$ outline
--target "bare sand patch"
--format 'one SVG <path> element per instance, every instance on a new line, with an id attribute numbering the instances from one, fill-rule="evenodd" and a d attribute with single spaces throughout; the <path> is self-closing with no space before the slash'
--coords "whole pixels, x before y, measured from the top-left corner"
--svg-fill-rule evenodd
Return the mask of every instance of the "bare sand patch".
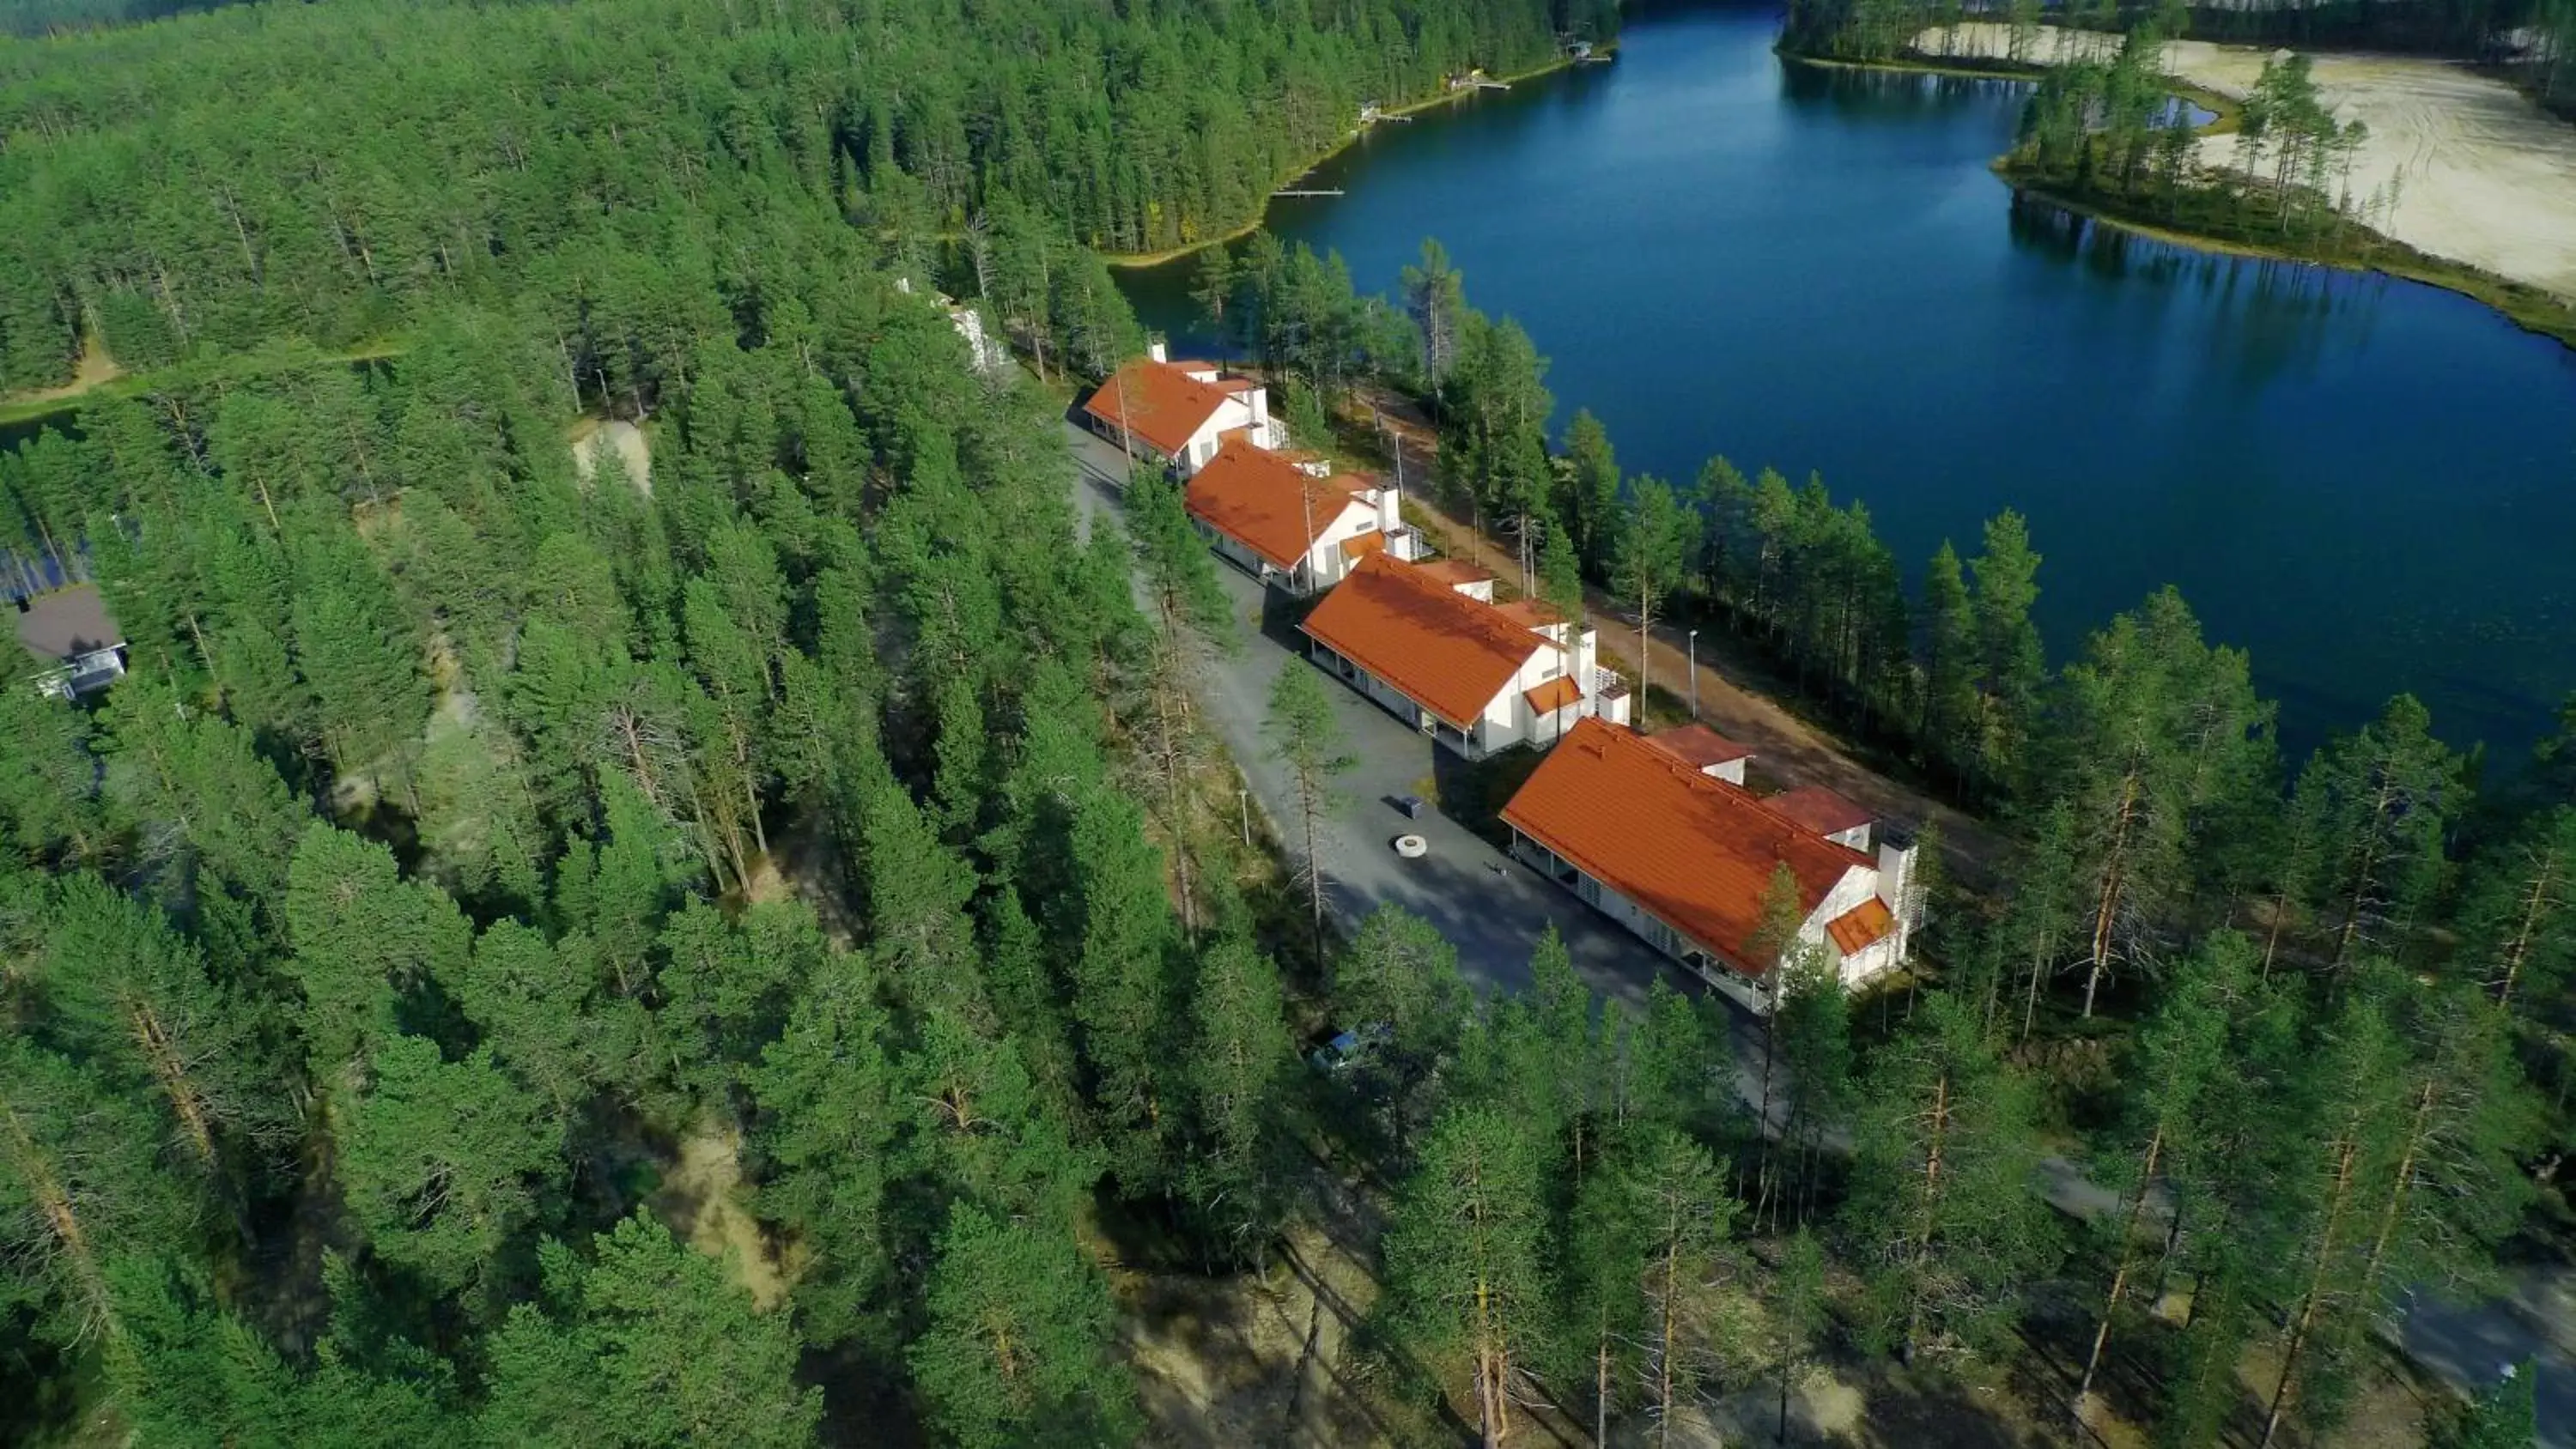
<path id="1" fill-rule="evenodd" d="M 2418 250 L 2576 299 L 2576 127 L 2557 121 L 2508 85 L 2453 63 L 2380 55 L 2315 53 L 2313 73 L 2321 101 L 2340 122 L 2362 121 L 2368 132 L 2352 166 L 2351 187 L 2358 198 L 2391 189 L 2398 200 L 2378 229 Z M 2166 43 L 2162 63 L 2177 79 L 2237 100 L 2251 92 L 2269 50 L 2185 40 Z M 1981 22 L 1919 34 L 1915 46 L 1925 57 L 2007 58 L 2012 27 Z M 2106 55 L 2120 44 L 2116 36 L 2051 28 L 2036 36 L 2025 59 L 2040 66 Z M 2236 160 L 2235 138 L 2219 134 L 2202 140 L 2198 159 L 2205 165 L 2230 168 Z"/>
<path id="2" fill-rule="evenodd" d="M 641 428 L 633 422 L 615 419 L 604 420 L 585 417 L 574 424 L 568 438 L 578 476 L 585 484 L 593 478 L 603 451 L 613 451 L 629 481 L 648 496 L 651 492 L 650 443 Z"/>
<path id="3" fill-rule="evenodd" d="M 680 1142 L 678 1161 L 672 1164 L 649 1203 L 656 1213 L 693 1247 L 723 1261 L 751 1295 L 755 1306 L 765 1312 L 780 1305 L 805 1265 L 795 1254 L 774 1252 L 756 1220 L 742 1207 L 741 1136 L 737 1130 L 710 1126 Z"/>

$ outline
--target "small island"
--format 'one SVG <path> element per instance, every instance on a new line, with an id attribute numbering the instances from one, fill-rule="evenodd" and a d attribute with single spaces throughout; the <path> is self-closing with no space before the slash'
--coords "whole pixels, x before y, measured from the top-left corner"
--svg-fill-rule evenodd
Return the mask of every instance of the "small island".
<path id="1" fill-rule="evenodd" d="M 1802 3 L 1791 7 L 1780 46 L 1785 56 L 1809 62 L 2027 79 L 2037 83 L 2014 146 L 1994 167 L 2018 193 L 2145 233 L 2198 246 L 2381 272 L 2469 294 L 2525 327 L 2576 346 L 2576 129 L 2544 108 L 2576 106 L 2576 83 L 2560 54 L 2576 46 L 2541 27 L 2517 49 L 2463 39 L 2475 59 L 2514 54 L 2523 62 L 2472 68 L 2467 59 L 2402 58 L 2175 39 L 2189 16 L 2178 8 L 2112 32 L 2109 14 L 2042 26 L 2034 16 L 1971 22 L 1916 6 L 1900 18 Z"/>

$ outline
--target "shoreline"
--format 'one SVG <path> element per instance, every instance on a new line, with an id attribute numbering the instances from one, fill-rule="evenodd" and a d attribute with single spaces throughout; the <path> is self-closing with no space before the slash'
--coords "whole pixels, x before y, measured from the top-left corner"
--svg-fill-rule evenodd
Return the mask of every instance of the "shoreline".
<path id="1" fill-rule="evenodd" d="M 1116 270 L 1142 270 L 1164 265 L 1212 247 L 1232 243 L 1262 228 L 1275 195 L 1266 195 L 1250 219 L 1220 234 L 1152 253 L 1100 253 L 1105 264 Z M 1616 56 L 1619 46 L 1616 40 L 1593 51 L 1599 61 L 1580 61 L 1566 54 L 1547 64 L 1494 79 L 1507 87 L 1592 63 L 1607 63 Z M 1480 93 L 1481 88 L 1471 87 L 1434 94 L 1381 112 L 1381 123 L 1386 119 L 1412 116 L 1454 105 Z M 1274 179 L 1272 193 L 1349 150 L 1369 135 L 1372 127 L 1359 127 L 1288 175 Z"/>
<path id="2" fill-rule="evenodd" d="M 2011 191 L 2146 240 L 2247 260 L 2287 262 L 2357 275 L 2376 275 L 2446 291 L 2476 303 L 2519 330 L 2576 351 L 2576 306 L 2541 289 L 2446 258 L 2434 257 L 2367 227 L 2375 244 L 2398 254 L 2378 259 L 2331 257 L 2210 234 L 2181 230 L 2126 215 L 2097 199 L 2077 197 L 2012 175 L 2000 156 L 1988 168 Z"/>
<path id="3" fill-rule="evenodd" d="M 2481 305 L 2518 329 L 2576 350 L 2576 301 L 2536 283 L 2516 279 L 2470 262 L 2437 254 L 2369 226 L 2354 225 L 2367 238 L 2362 255 L 2336 255 L 2181 228 L 2129 212 L 2115 198 L 2079 197 L 2013 174 L 2009 152 L 1990 161 L 1989 170 L 2016 195 L 2030 197 L 2142 238 L 2213 254 L 2259 260 L 2288 261 L 2357 274 L 2374 274 L 2442 289 Z M 2039 63 L 1936 56 L 1914 49 L 1886 61 L 1856 61 L 1776 49 L 1782 61 L 1815 67 L 2037 82 L 2050 68 Z M 2165 81 L 2168 92 L 2212 111 L 2214 119 L 2194 131 L 2202 139 L 2235 132 L 2242 110 L 2240 101 L 2168 71 Z"/>

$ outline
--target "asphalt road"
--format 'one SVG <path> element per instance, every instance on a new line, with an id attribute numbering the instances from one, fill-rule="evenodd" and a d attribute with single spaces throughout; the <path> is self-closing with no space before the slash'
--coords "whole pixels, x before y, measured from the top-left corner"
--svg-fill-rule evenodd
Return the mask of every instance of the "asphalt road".
<path id="1" fill-rule="evenodd" d="M 1457 949 L 1462 973 L 1482 991 L 1525 989 L 1531 951 L 1551 923 L 1562 934 L 1578 971 L 1600 996 L 1638 1006 L 1658 974 L 1691 997 L 1717 995 L 1575 898 L 1507 857 L 1436 808 L 1408 821 L 1390 802 L 1445 777 L 1444 750 L 1328 675 L 1326 688 L 1358 766 L 1337 781 L 1337 798 L 1322 844 L 1331 911 L 1346 928 L 1390 901 L 1431 922 Z M 2409 1359 L 2467 1392 L 2492 1384 L 2505 1366 L 2531 1358 L 2540 1374 L 2538 1449 L 2576 1449 L 2576 1269 L 2510 1267 L 2503 1298 L 2457 1306 L 2424 1294 L 2414 1297 L 2396 1335 Z M 1284 668 L 1311 668 L 1285 618 L 1294 611 L 1221 559 L 1217 570 L 1240 627 L 1237 648 L 1207 663 L 1197 691 L 1210 722 L 1245 777 L 1252 807 L 1282 828 L 1293 823 L 1292 791 L 1260 734 L 1271 687 Z M 1084 529 L 1114 502 L 1126 466 L 1118 448 L 1067 424 L 1081 472 L 1074 498 Z M 2119 1201 L 2064 1159 L 2044 1163 L 2042 1194 L 2070 1216 L 2096 1217 L 2120 1211 Z M 1730 1027 L 1740 1096 L 1758 1101 L 1761 1035 L 1751 1016 L 1720 995 Z M 1421 834 L 1430 844 L 1424 859 L 1402 860 L 1391 843 L 1404 833 Z"/>

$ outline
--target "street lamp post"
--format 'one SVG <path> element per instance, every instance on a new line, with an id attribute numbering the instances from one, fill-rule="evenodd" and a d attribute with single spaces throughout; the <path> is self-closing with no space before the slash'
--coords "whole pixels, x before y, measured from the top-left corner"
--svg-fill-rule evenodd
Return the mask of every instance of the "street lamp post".
<path id="1" fill-rule="evenodd" d="M 1694 628 L 1688 631 L 1687 641 L 1688 649 L 1688 669 L 1690 685 L 1690 708 L 1691 718 L 1695 722 L 1699 719 L 1698 686 L 1696 667 L 1695 648 L 1698 629 Z"/>

